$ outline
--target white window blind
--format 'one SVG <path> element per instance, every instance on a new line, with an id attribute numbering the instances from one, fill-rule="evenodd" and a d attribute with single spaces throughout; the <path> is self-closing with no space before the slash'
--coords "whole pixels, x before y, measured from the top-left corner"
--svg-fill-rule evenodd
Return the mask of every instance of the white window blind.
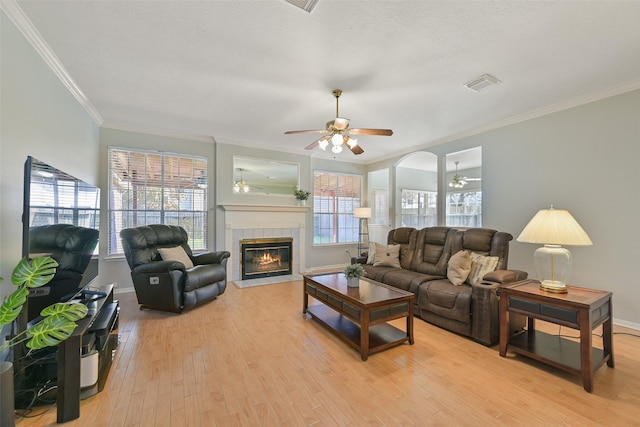
<path id="1" fill-rule="evenodd" d="M 122 229 L 152 224 L 162 224 L 182 226 L 188 233 L 190 247 L 194 250 L 204 250 L 208 247 L 207 229 L 208 225 L 207 192 L 207 159 L 203 157 L 154 151 L 111 147 L 109 151 L 109 174 L 110 178 L 109 191 L 109 254 L 123 253 L 119 234 Z"/>
<path id="2" fill-rule="evenodd" d="M 361 197 L 362 177 L 358 175 L 319 171 L 314 171 L 313 199 L 314 221 L 314 244 L 320 245 L 325 244 L 352 243 L 358 242 L 359 234 L 359 220 L 353 216 L 355 207 L 361 207 Z"/>

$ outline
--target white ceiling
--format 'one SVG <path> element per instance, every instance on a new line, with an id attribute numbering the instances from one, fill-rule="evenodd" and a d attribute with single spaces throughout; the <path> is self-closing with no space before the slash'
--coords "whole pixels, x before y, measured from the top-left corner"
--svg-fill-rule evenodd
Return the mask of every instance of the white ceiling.
<path id="1" fill-rule="evenodd" d="M 640 88 L 640 1 L 354 1 L 320 0 L 311 14 L 280 0 L 244 1 L 13 1 L 1 0 L 4 8 L 19 27 L 36 27 L 35 38 L 41 38 L 95 110 L 94 116 L 105 126 L 163 131 L 181 135 L 208 136 L 219 142 L 255 146 L 328 158 L 333 155 L 303 149 L 319 135 L 283 135 L 285 130 L 320 129 L 335 116 L 335 100 L 331 93 L 336 87 L 345 90 L 340 102 L 340 115 L 351 119 L 351 127 L 394 129 L 393 137 L 360 136 L 365 153 L 357 157 L 346 150 L 336 158 L 367 163 L 441 143 L 460 136 L 630 90 Z M 502 83 L 477 94 L 462 85 L 486 72 L 496 76 Z"/>

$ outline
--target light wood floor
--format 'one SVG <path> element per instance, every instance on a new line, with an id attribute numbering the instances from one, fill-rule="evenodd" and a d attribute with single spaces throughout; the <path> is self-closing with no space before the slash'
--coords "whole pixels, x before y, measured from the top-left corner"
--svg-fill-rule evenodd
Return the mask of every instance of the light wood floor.
<path id="1" fill-rule="evenodd" d="M 640 425 L 640 338 L 619 334 L 614 335 L 615 368 L 601 367 L 595 374 L 594 391 L 591 395 L 583 390 L 580 377 L 541 364 L 521 356 L 499 357 L 497 346 L 489 348 L 415 318 L 415 344 L 400 346 L 371 356 L 363 363 L 356 351 L 301 314 L 302 298 L 301 281 L 238 290 L 232 283 L 218 300 L 181 315 L 138 310 L 134 293 L 116 295 L 121 303 L 120 344 L 105 390 L 101 393 L 82 402 L 80 419 L 64 424 L 70 426 L 414 426 L 436 425 L 475 426 L 493 425 L 516 426 L 613 426 Z M 53 407 L 39 417 L 16 420 L 19 427 L 55 425 L 56 411 Z M 575 335 L 575 331 L 563 327 L 561 333 Z M 640 333 L 615 327 L 614 331 Z"/>

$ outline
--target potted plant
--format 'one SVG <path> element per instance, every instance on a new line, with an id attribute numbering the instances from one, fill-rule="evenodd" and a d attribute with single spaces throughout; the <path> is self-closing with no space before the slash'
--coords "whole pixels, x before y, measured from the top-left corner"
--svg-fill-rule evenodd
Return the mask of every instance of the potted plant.
<path id="1" fill-rule="evenodd" d="M 299 201 L 301 205 L 305 205 L 307 200 L 310 195 L 310 192 L 299 189 L 295 189 L 293 195 L 294 193 L 295 198 Z"/>
<path id="2" fill-rule="evenodd" d="M 65 340 L 72 334 L 76 326 L 76 322 L 84 318 L 88 311 L 86 305 L 74 302 L 55 303 L 41 311 L 43 318 L 10 338 L 0 345 L 0 351 L 9 349 L 24 342 L 28 349 L 34 350 L 56 345 Z M 50 257 L 35 258 L 30 261 L 25 257 L 18 264 L 13 271 L 10 281 L 18 288 L 6 297 L 0 307 L 0 329 L 4 326 L 13 322 L 19 315 L 27 299 L 30 289 L 44 286 L 52 280 L 55 274 L 58 263 Z M 13 397 L 13 367 L 11 362 L 0 362 L 0 373 L 4 373 L 0 379 L 0 399 L 3 403 L 0 407 L 0 425 L 14 425 Z"/>
<path id="3" fill-rule="evenodd" d="M 359 279 L 366 276 L 366 272 L 364 268 L 361 264 L 357 263 L 355 264 L 351 264 L 347 266 L 344 270 L 344 274 L 347 278 L 347 287 L 359 287 Z"/>

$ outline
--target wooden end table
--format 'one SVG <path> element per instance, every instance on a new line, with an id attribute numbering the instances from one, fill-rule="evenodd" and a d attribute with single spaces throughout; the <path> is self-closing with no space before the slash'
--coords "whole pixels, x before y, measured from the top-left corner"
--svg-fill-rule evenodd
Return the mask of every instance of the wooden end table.
<path id="1" fill-rule="evenodd" d="M 366 361 L 370 354 L 407 342 L 414 344 L 413 320 L 414 294 L 365 278 L 360 279 L 360 285 L 356 288 L 347 287 L 347 281 L 342 272 L 336 273 L 303 276 L 303 314 L 307 313 L 340 338 L 360 352 L 362 360 Z M 406 318 L 406 331 L 403 331 L 386 322 L 400 318 Z M 309 306 L 309 295 L 323 304 Z"/>
<path id="2" fill-rule="evenodd" d="M 499 310 L 500 324 L 500 356 L 506 356 L 507 349 L 569 372 L 582 375 L 584 389 L 588 392 L 593 391 L 593 372 L 606 362 L 607 366 L 614 368 L 612 333 L 612 293 L 603 291 L 572 286 L 568 286 L 568 292 L 563 294 L 546 292 L 540 289 L 540 282 L 533 280 L 527 280 L 501 287 Z M 535 330 L 535 318 L 574 329 L 580 332 L 579 343 L 554 335 Z M 526 331 L 513 337 L 509 337 L 509 313 L 524 314 L 528 319 Z M 603 349 L 592 348 L 592 330 L 602 324 Z"/>

